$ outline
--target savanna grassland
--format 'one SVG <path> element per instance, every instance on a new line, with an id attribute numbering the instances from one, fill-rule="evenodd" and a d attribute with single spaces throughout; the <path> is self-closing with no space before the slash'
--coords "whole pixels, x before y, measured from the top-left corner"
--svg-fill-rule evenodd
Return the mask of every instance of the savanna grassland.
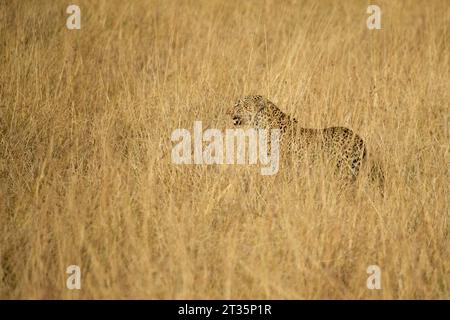
<path id="1" fill-rule="evenodd" d="M 450 60 L 450 7 L 448 1 L 376 1 L 382 10 L 381 31 L 366 28 L 368 1 L 221 1 L 217 0 L 179 1 L 121 1 L 117 0 L 73 1 L 81 7 L 81 30 L 66 29 L 68 1 L 0 1 L 0 299 L 154 298 L 363 299 L 450 299 L 450 166 Z M 295 163 L 284 167 L 274 176 L 262 176 L 257 166 L 229 165 L 174 165 L 171 160 L 171 132 L 177 128 L 191 129 L 195 120 L 202 120 L 204 127 L 227 128 L 233 126 L 224 112 L 240 97 L 250 94 L 263 94 L 306 127 L 347 126 L 359 133 L 367 143 L 369 157 L 381 162 L 385 173 L 384 198 L 363 173 L 351 190 L 340 188 L 339 182 L 319 167 L 304 171 Z M 66 268 L 70 265 L 81 266 L 81 290 L 66 289 Z M 368 265 L 378 265 L 382 271 L 381 290 L 369 290 L 366 285 Z"/>

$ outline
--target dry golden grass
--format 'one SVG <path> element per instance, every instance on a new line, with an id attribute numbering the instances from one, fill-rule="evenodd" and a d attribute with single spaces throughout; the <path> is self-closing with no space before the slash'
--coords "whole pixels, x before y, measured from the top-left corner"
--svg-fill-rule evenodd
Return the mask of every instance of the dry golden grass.
<path id="1" fill-rule="evenodd" d="M 323 299 L 450 298 L 449 162 L 450 16 L 448 1 L 376 1 L 382 11 L 382 30 L 369 31 L 366 27 L 368 1 L 118 1 L 77 1 L 81 8 L 81 31 L 65 29 L 67 1 L 0 1 L 0 298 L 250 298 Z M 369 154 L 381 160 L 386 174 L 385 197 L 381 197 L 363 174 L 354 189 L 341 191 L 336 182 L 320 169 L 307 172 L 296 167 L 283 167 L 277 175 L 265 178 L 255 166 L 177 166 L 171 163 L 171 132 L 177 128 L 191 128 L 195 120 L 202 120 L 205 126 L 223 128 L 232 126 L 224 111 L 240 96 L 257 93 L 265 95 L 308 127 L 349 126 L 368 142 Z M 82 290 L 66 290 L 66 267 L 74 263 L 82 267 Z M 382 269 L 382 290 L 368 290 L 366 268 L 373 263 Z"/>

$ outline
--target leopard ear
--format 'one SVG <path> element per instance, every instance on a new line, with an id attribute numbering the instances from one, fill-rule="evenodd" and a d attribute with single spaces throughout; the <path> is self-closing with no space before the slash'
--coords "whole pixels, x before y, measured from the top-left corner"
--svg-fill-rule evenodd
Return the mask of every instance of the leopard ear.
<path id="1" fill-rule="evenodd" d="M 225 114 L 228 115 L 232 115 L 234 108 L 235 107 L 227 107 L 225 110 Z"/>

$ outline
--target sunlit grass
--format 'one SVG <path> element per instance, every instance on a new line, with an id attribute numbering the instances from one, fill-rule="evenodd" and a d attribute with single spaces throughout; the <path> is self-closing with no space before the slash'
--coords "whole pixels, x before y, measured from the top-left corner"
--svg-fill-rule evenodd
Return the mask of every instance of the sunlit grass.
<path id="1" fill-rule="evenodd" d="M 382 29 L 369 31 L 366 26 L 368 1 L 100 1 L 78 1 L 82 15 L 81 30 L 66 30 L 66 1 L 2 1 L 0 7 L 0 298 L 284 298 L 291 299 L 354 298 L 375 299 L 398 298 L 450 298 L 449 191 L 450 172 L 449 117 L 450 86 L 449 35 L 450 17 L 448 1 L 377 1 L 382 11 Z M 232 125 L 225 112 L 239 96 L 257 93 L 266 96 L 306 127 L 347 126 L 359 133 L 368 145 L 369 157 L 382 163 L 386 177 L 384 199 L 363 174 L 352 190 L 344 190 L 321 168 L 306 170 L 301 166 L 282 167 L 277 175 L 265 178 L 255 166 L 177 166 L 171 163 L 171 132 L 177 128 L 191 129 L 195 120 L 201 120 L 205 127 L 227 128 Z M 82 290 L 66 289 L 66 267 L 73 264 L 81 266 Z M 382 269 L 382 290 L 367 290 L 367 266 L 376 264 Z"/>

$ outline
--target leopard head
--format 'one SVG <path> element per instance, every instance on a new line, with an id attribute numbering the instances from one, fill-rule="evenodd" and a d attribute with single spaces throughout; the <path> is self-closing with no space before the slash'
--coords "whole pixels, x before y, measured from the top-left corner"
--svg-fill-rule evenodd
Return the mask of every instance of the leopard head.
<path id="1" fill-rule="evenodd" d="M 276 128 L 283 129 L 291 121 L 297 121 L 292 119 L 281 111 L 277 106 L 267 99 L 260 95 L 250 95 L 252 96 L 247 96 L 238 100 L 234 105 L 227 113 L 232 119 L 234 126 L 242 126 L 256 128 L 263 128 L 267 129 L 272 128 Z"/>

